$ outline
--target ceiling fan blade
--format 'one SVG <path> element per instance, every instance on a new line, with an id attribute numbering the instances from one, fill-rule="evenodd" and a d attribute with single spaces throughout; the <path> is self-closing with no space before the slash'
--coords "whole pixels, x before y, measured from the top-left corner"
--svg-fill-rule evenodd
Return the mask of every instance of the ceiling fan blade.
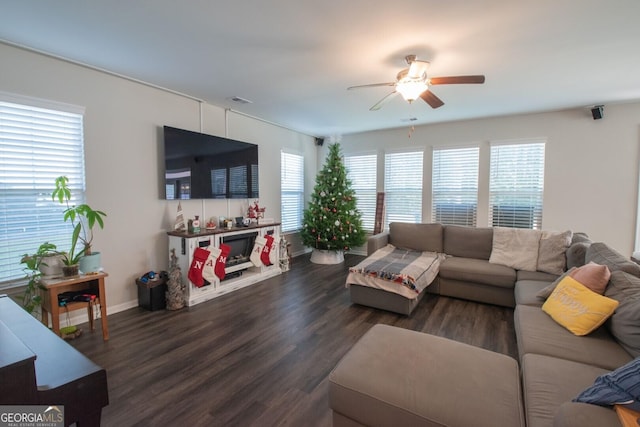
<path id="1" fill-rule="evenodd" d="M 370 111 L 376 111 L 378 110 L 398 93 L 397 91 L 393 91 L 387 95 L 370 108 Z"/>
<path id="2" fill-rule="evenodd" d="M 425 61 L 418 60 L 414 60 L 410 65 L 408 73 L 408 76 L 414 78 L 419 78 L 423 76 L 423 75 L 426 71 L 429 65 L 429 62 Z"/>
<path id="3" fill-rule="evenodd" d="M 378 83 L 362 85 L 352 86 L 347 88 L 347 90 L 357 89 L 362 88 L 374 87 L 389 86 L 395 86 L 396 82 L 390 82 L 386 83 Z"/>
<path id="4" fill-rule="evenodd" d="M 469 75 L 467 76 L 458 76 L 438 77 L 434 77 L 429 79 L 430 85 L 453 84 L 481 84 L 485 82 L 485 75 Z"/>
<path id="5" fill-rule="evenodd" d="M 421 98 L 433 108 L 435 109 L 440 107 L 445 104 L 444 103 L 441 99 L 434 94 L 428 89 L 423 92 L 420 96 Z"/>

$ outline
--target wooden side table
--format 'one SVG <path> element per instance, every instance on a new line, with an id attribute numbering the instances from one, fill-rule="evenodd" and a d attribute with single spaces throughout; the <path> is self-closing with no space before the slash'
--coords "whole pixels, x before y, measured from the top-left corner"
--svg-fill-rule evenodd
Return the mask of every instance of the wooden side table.
<path id="1" fill-rule="evenodd" d="M 77 291 L 85 289 L 98 290 L 96 302 L 100 304 L 102 334 L 105 341 L 109 339 L 106 306 L 107 308 L 104 279 L 109 274 L 102 272 L 100 273 L 84 274 L 68 278 L 60 277 L 43 277 L 40 281 L 42 285 L 46 288 L 42 293 L 42 323 L 48 327 L 49 316 L 47 314 L 51 313 L 51 322 L 53 331 L 60 336 L 60 307 L 58 304 L 58 294 L 68 291 Z M 69 302 L 63 310 L 67 311 L 82 309 L 89 310 L 91 314 L 89 319 L 90 325 L 93 325 L 93 308 L 91 303 L 87 302 Z"/>

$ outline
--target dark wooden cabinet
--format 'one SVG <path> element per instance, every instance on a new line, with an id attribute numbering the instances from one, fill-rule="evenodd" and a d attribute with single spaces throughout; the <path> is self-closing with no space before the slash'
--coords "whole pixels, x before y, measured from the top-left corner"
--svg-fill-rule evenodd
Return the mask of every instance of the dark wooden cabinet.
<path id="1" fill-rule="evenodd" d="M 36 404 L 41 405 L 63 405 L 65 413 L 65 426 L 75 423 L 79 426 L 99 426 L 102 408 L 108 405 L 108 393 L 106 371 L 87 358 L 59 337 L 6 296 L 0 296 L 0 396 L 0 405 Z"/>

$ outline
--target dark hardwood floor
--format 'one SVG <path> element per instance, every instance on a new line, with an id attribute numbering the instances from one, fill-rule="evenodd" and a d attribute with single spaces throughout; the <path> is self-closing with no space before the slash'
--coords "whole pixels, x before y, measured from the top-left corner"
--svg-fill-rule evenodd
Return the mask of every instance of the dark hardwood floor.
<path id="1" fill-rule="evenodd" d="M 148 311 L 137 308 L 109 316 L 110 340 L 103 343 L 98 323 L 96 333 L 87 333 L 87 325 L 83 325 L 86 334 L 70 343 L 107 370 L 110 404 L 103 411 L 102 426 L 271 426 L 280 425 L 303 426 L 331 426 L 331 412 L 328 406 L 328 375 L 340 359 L 373 324 L 382 323 L 442 336 L 517 357 L 512 309 L 504 308 L 431 295 L 426 296 L 410 317 L 351 304 L 344 284 L 348 266 L 355 265 L 362 257 L 347 254 L 344 264 L 330 266 L 310 264 L 308 255 L 296 258 L 291 271 L 261 283 L 179 311 Z"/>

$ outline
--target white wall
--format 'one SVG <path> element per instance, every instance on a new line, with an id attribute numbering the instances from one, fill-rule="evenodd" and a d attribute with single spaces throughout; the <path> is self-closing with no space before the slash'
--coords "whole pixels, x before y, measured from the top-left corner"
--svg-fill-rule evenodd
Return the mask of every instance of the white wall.
<path id="1" fill-rule="evenodd" d="M 605 105 L 603 120 L 593 120 L 588 108 L 545 113 L 446 123 L 416 127 L 409 139 L 409 128 L 372 132 L 342 136 L 341 146 L 345 155 L 374 149 L 383 154 L 387 150 L 421 147 L 425 149 L 425 209 L 422 219 L 429 221 L 431 161 L 431 151 L 433 147 L 461 145 L 478 142 L 481 147 L 481 175 L 480 188 L 488 188 L 488 141 L 547 137 L 546 152 L 543 228 L 549 230 L 570 230 L 587 232 L 595 241 L 604 241 L 628 257 L 634 249 L 637 207 L 640 128 L 640 103 Z M 486 200 L 479 200 L 478 225 L 487 225 L 488 219 Z"/>
<path id="2" fill-rule="evenodd" d="M 105 230 L 96 232 L 95 247 L 103 253 L 103 265 L 110 276 L 106 281 L 109 313 L 138 304 L 134 278 L 147 271 L 167 268 L 167 232 L 175 218 L 177 202 L 161 200 L 163 186 L 162 167 L 161 126 L 166 125 L 259 143 L 261 203 L 267 207 L 267 216 L 278 219 L 280 214 L 279 181 L 281 148 L 287 148 L 305 156 L 307 194 L 312 193 L 318 168 L 323 164 L 327 144 L 319 150 L 311 137 L 191 99 L 121 78 L 0 43 L 0 91 L 85 106 L 85 153 L 88 203 L 108 213 Z M 634 241 L 638 185 L 640 103 L 605 106 L 605 119 L 593 121 L 587 109 L 459 122 L 417 127 L 408 139 L 408 128 L 343 136 L 340 141 L 344 153 L 421 146 L 429 153 L 432 146 L 452 145 L 479 142 L 487 146 L 489 140 L 537 137 L 547 137 L 544 209 L 544 228 L 585 231 L 595 239 L 605 241 L 626 255 L 631 253 Z M 182 202 L 185 217 L 229 215 L 241 215 L 241 203 L 234 201 L 194 201 Z M 430 176 L 430 162 L 425 173 Z"/>
<path id="3" fill-rule="evenodd" d="M 107 298 L 109 314 L 137 305 L 136 277 L 150 270 L 159 270 L 168 268 L 168 232 L 176 216 L 177 202 L 162 200 L 163 182 L 162 126 L 166 125 L 253 142 L 259 145 L 260 167 L 260 202 L 267 207 L 267 215 L 279 221 L 280 209 L 280 149 L 285 147 L 297 150 L 305 155 L 310 173 L 315 176 L 317 151 L 312 137 L 304 135 L 234 113 L 226 113 L 224 109 L 122 78 L 0 43 L 0 61 L 2 65 L 0 76 L 0 91 L 72 104 L 85 107 L 85 149 L 87 200 L 90 205 L 107 213 L 105 229 L 95 233 L 94 248 L 102 252 L 103 266 L 109 274 L 107 281 Z M 241 216 L 241 205 L 248 206 L 249 201 L 204 201 L 182 201 L 185 218 L 219 216 Z"/>

